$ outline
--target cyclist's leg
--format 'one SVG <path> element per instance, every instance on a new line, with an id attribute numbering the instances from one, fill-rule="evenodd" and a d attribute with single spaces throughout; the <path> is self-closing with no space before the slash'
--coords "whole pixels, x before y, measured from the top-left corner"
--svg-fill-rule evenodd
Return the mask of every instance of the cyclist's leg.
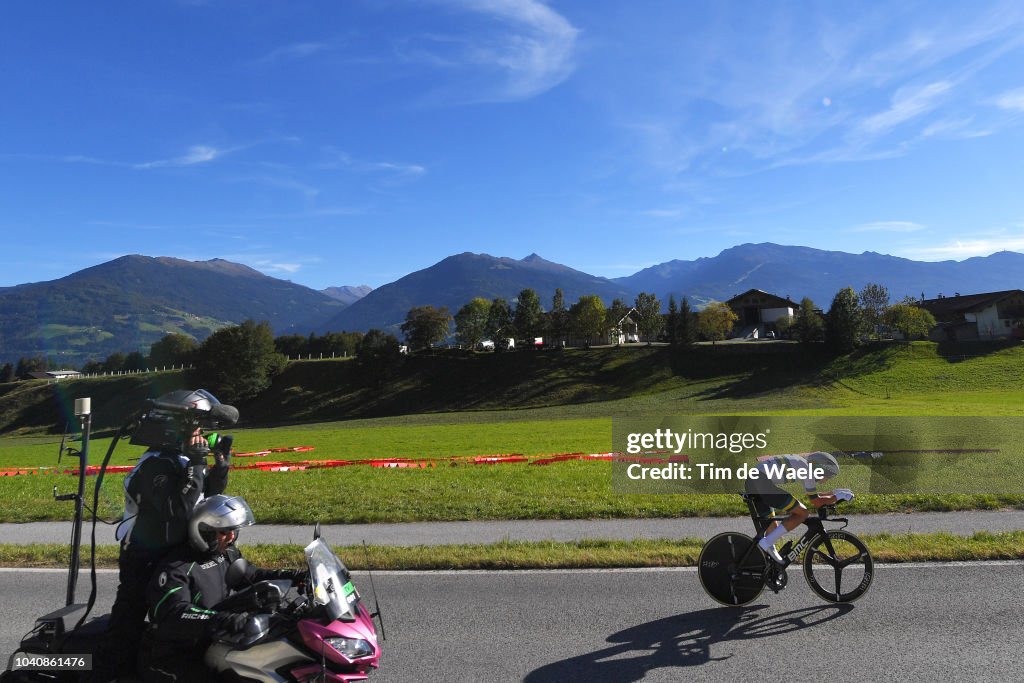
<path id="1" fill-rule="evenodd" d="M 758 544 L 776 563 L 783 564 L 783 560 L 775 545 L 784 535 L 795 528 L 805 520 L 807 515 L 807 509 L 784 490 L 778 488 L 778 492 L 763 496 L 765 502 L 773 508 L 776 515 L 788 513 L 789 516 L 782 520 L 781 524 L 777 521 L 773 521 L 770 529 L 766 530 L 765 536 Z"/>

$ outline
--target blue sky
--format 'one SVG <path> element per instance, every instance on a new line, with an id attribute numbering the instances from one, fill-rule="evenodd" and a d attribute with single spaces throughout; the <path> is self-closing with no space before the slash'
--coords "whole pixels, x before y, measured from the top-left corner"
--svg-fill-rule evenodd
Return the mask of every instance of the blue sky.
<path id="1" fill-rule="evenodd" d="M 737 243 L 767 241 L 854 252 L 872 250 L 925 260 L 958 259 L 1007 249 L 1024 252 L 1024 6 L 1019 3 L 914 3 L 454 0 L 21 2 L 0 7 L 0 218 L 5 256 L 0 286 L 52 279 L 124 254 L 229 259 L 311 287 L 366 284 L 376 287 L 463 250 L 522 258 L 532 252 L 593 274 L 616 278 L 663 261 L 711 256 Z"/>

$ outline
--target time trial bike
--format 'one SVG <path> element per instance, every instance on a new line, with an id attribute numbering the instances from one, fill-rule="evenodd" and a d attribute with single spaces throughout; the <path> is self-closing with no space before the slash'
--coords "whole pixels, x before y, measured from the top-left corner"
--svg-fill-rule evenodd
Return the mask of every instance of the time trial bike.
<path id="1" fill-rule="evenodd" d="M 847 518 L 831 517 L 836 511 L 836 505 L 819 507 L 817 516 L 810 515 L 804 523 L 808 529 L 796 543 L 789 541 L 779 550 L 784 562 L 781 566 L 768 558 L 758 545 L 769 525 L 775 518 L 759 515 L 751 494 L 742 493 L 757 532 L 754 538 L 740 532 L 726 532 L 716 535 L 704 544 L 698 560 L 698 572 L 702 586 L 709 596 L 724 605 L 739 606 L 748 604 L 757 598 L 766 586 L 776 593 L 785 588 L 788 580 L 785 569 L 803 555 L 803 572 L 809 587 L 822 599 L 835 603 L 849 603 L 863 596 L 869 590 L 873 577 L 873 560 L 869 550 L 859 538 L 845 529 L 849 522 Z M 838 529 L 825 530 L 824 522 L 844 524 Z"/>

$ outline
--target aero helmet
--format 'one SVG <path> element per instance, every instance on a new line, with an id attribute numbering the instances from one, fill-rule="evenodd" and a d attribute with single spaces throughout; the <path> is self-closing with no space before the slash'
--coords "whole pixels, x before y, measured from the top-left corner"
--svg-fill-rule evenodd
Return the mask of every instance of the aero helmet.
<path id="1" fill-rule="evenodd" d="M 839 474 L 840 468 L 839 464 L 834 456 L 826 452 L 819 451 L 809 454 L 806 458 L 807 462 L 813 467 L 822 469 L 824 474 L 824 479 L 829 479 Z"/>
<path id="2" fill-rule="evenodd" d="M 188 540 L 192 547 L 201 552 L 211 552 L 217 549 L 217 532 L 235 531 L 241 528 L 255 524 L 255 519 L 251 509 L 242 497 L 221 495 L 213 495 L 197 504 L 188 523 Z"/>

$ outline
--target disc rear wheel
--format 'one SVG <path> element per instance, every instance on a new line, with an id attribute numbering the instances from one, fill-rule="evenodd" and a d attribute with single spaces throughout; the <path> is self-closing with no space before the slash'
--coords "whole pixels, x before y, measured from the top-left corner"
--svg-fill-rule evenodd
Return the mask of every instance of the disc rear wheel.
<path id="1" fill-rule="evenodd" d="M 742 606 L 755 600 L 763 590 L 767 558 L 751 537 L 738 532 L 725 532 L 710 539 L 703 547 L 698 562 L 698 572 L 702 586 L 709 596 L 721 604 L 732 606 Z"/>

